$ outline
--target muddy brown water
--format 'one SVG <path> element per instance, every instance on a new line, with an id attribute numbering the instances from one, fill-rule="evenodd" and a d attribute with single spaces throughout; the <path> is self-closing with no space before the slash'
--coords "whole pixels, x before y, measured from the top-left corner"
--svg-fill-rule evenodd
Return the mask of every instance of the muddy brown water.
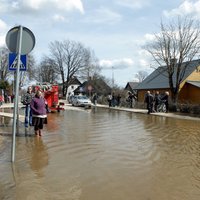
<path id="1" fill-rule="evenodd" d="M 48 122 L 43 131 L 44 135 L 40 138 L 34 137 L 32 127 L 28 129 L 25 137 L 25 131 L 22 124 L 20 124 L 19 136 L 16 137 L 16 153 L 14 165 L 11 162 L 11 149 L 12 139 L 11 135 L 12 127 L 12 121 L 7 118 L 0 117 L 0 200 L 65 200 L 198 200 L 200 196 L 200 125 L 198 121 L 175 119 L 149 115 L 105 110 L 107 109 L 96 109 L 77 111 L 69 110 L 51 114 L 48 115 Z"/>

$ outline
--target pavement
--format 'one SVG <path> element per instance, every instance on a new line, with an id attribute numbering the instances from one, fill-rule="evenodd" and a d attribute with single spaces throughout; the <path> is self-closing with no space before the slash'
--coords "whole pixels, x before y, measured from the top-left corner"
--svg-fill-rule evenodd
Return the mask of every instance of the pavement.
<path id="1" fill-rule="evenodd" d="M 160 116 L 174 118 L 178 119 L 193 120 L 200 121 L 200 117 L 193 116 L 187 115 L 184 113 L 163 113 L 159 112 L 161 113 L 151 113 L 150 115 Z M 92 105 L 92 107 L 99 107 L 108 109 L 113 110 L 123 111 L 136 113 L 147 114 L 147 110 L 145 109 L 126 108 L 124 107 L 110 107 L 107 105 L 98 104 L 96 105 Z M 14 108 L 14 103 L 5 103 L 1 106 L 0 107 L 0 116 L 9 117 L 13 117 L 13 113 L 8 113 L 4 111 L 4 108 Z M 75 107 L 70 104 L 69 104 L 64 100 L 59 100 L 65 105 L 61 106 L 65 109 L 63 110 L 75 110 L 79 111 L 84 109 L 83 108 L 77 107 Z M 20 121 L 24 121 L 24 115 L 19 115 L 19 119 Z M 19 108 L 22 108 L 23 106 L 23 104 L 19 103 Z"/>
<path id="2" fill-rule="evenodd" d="M 0 116 L 13 118 L 13 114 L 14 113 L 6 112 L 7 111 L 3 109 L 14 108 L 14 103 L 4 103 L 4 104 L 0 106 Z M 24 117 L 26 116 L 23 115 L 19 115 L 19 121 L 23 122 L 24 121 Z M 23 106 L 20 102 L 19 107 L 19 108 L 23 107 Z"/>
<path id="3" fill-rule="evenodd" d="M 161 113 L 163 112 L 156 113 L 157 112 L 149 114 L 151 115 L 160 116 L 174 118 L 178 119 L 195 120 L 200 121 L 200 117 L 195 117 L 183 114 L 184 113 L 170 113 L 172 112 L 166 113 Z M 138 109 L 132 108 L 116 107 L 109 107 L 106 105 L 99 105 L 101 104 L 97 105 L 97 107 L 101 107 L 110 109 L 123 111 L 136 113 L 147 114 L 148 116 L 147 111 L 148 113 L 147 109 Z"/>

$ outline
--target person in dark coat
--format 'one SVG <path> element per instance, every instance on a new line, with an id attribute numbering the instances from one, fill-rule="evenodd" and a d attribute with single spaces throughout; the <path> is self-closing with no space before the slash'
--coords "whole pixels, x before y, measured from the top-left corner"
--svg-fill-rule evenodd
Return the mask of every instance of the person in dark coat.
<path id="1" fill-rule="evenodd" d="M 110 108 L 112 105 L 112 94 L 110 92 L 107 97 L 107 100 Z"/>
<path id="2" fill-rule="evenodd" d="M 120 106 L 121 104 L 121 95 L 119 93 L 116 98 L 117 102 L 117 106 Z"/>
<path id="3" fill-rule="evenodd" d="M 92 99 L 93 104 L 96 105 L 97 103 L 97 94 L 95 92 Z"/>
<path id="4" fill-rule="evenodd" d="M 46 124 L 47 124 L 47 112 L 46 108 L 45 99 L 43 98 L 42 91 L 38 90 L 37 90 L 36 94 L 32 101 L 31 102 L 30 107 L 31 105 L 33 119 L 32 120 L 32 124 L 34 127 L 36 137 L 37 136 L 41 136 L 41 130 L 43 129 L 43 125 Z"/>
<path id="5" fill-rule="evenodd" d="M 152 93 L 151 95 L 150 91 L 147 91 L 147 94 L 145 96 L 145 102 L 147 105 L 148 114 L 152 113 L 153 111 L 153 103 L 154 99 Z"/>
<path id="6" fill-rule="evenodd" d="M 157 109 L 159 104 L 161 103 L 161 98 L 159 92 L 160 91 L 156 91 L 155 95 L 154 100 L 155 101 L 154 108 L 156 112 L 159 110 Z"/>
<path id="7" fill-rule="evenodd" d="M 114 92 L 112 94 L 112 98 L 111 103 L 112 107 L 115 107 L 116 105 L 116 96 Z"/>
<path id="8" fill-rule="evenodd" d="M 169 110 L 169 92 L 166 91 L 165 94 L 161 99 L 165 104 L 166 108 L 166 112 L 170 111 Z"/>
<path id="9" fill-rule="evenodd" d="M 130 92 L 128 92 L 128 96 L 127 100 L 129 104 L 130 109 L 131 108 L 133 108 L 133 94 Z"/>

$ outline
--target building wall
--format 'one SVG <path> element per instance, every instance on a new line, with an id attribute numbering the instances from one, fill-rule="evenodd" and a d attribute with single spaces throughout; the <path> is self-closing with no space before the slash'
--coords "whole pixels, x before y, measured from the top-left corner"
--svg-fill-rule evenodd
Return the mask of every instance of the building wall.
<path id="1" fill-rule="evenodd" d="M 70 95 L 74 95 L 74 90 L 78 88 L 80 86 L 77 84 L 72 84 L 74 85 L 70 85 L 67 90 L 66 97 L 66 101 Z"/>
<path id="2" fill-rule="evenodd" d="M 185 85 L 186 81 L 200 81 L 200 66 L 196 68 L 198 69 L 196 70 L 182 82 L 180 86 L 180 91 L 184 85 Z"/>
<path id="3" fill-rule="evenodd" d="M 179 94 L 179 103 L 183 103 L 196 104 L 200 104 L 200 88 L 197 87 L 190 84 L 186 83 L 182 89 Z"/>
<path id="4" fill-rule="evenodd" d="M 196 70 L 189 76 L 188 75 L 187 79 L 182 82 L 180 89 L 179 98 L 179 102 L 182 103 L 183 103 L 200 104 L 200 88 L 194 86 L 190 84 L 186 83 L 186 81 L 200 81 L 200 66 L 198 66 Z"/>

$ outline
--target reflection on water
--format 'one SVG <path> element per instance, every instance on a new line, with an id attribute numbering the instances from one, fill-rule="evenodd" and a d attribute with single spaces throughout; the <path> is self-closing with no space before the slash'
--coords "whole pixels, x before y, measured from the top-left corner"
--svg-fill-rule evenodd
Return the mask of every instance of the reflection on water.
<path id="1" fill-rule="evenodd" d="M 0 134 L 0 199 L 20 199 L 75 200 L 157 200 L 199 200 L 200 190 L 200 136 L 199 121 L 194 121 L 175 119 L 149 115 L 130 113 L 100 109 L 94 110 L 72 111 L 66 111 L 48 115 L 48 124 L 44 130 L 44 136 L 40 138 L 33 137 L 33 126 L 28 131 L 28 137 L 23 135 L 24 131 L 23 127 L 20 127 L 20 137 L 16 137 L 16 161 L 12 166 L 10 159 L 12 138 Z M 4 131 L 10 127 L 2 126 L 0 130 Z"/>
<path id="2" fill-rule="evenodd" d="M 0 128 L 2 126 L 6 126 L 4 127 L 11 125 L 12 125 L 11 122 L 11 118 L 5 117 L 0 116 Z"/>
<path id="3" fill-rule="evenodd" d="M 43 172 L 43 168 L 48 164 L 48 154 L 46 150 L 46 147 L 43 142 L 40 138 L 35 137 L 30 141 L 31 140 L 27 140 L 27 145 L 29 142 L 29 151 L 26 153 L 30 154 L 28 155 L 31 159 L 30 160 L 30 164 L 31 168 L 35 173 L 37 175 L 40 177 L 44 176 Z M 26 138 L 29 139 L 31 138 Z"/>

